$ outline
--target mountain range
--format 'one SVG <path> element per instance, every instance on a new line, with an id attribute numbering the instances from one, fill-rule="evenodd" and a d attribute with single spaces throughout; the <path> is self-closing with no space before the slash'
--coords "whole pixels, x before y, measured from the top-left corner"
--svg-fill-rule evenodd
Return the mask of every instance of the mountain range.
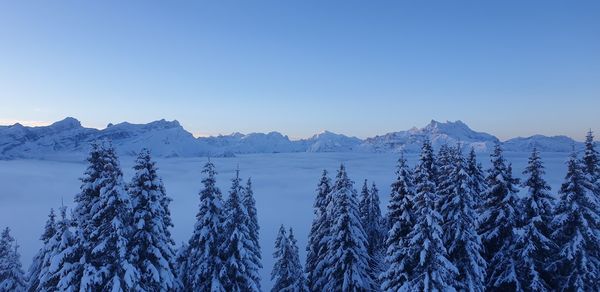
<path id="1" fill-rule="evenodd" d="M 110 139 L 120 155 L 134 155 L 143 147 L 149 148 L 155 156 L 162 157 L 233 156 L 237 154 L 264 153 L 318 152 L 418 152 L 424 140 L 429 139 L 435 148 L 443 144 L 455 145 L 460 142 L 465 148 L 474 148 L 480 152 L 488 152 L 499 139 L 490 134 L 474 131 L 461 121 L 449 122 L 440 122 L 433 120 L 423 128 L 413 128 L 405 131 L 393 132 L 365 139 L 357 138 L 325 131 L 306 139 L 294 140 L 278 132 L 222 135 L 196 138 L 176 121 L 159 120 L 146 124 L 133 124 L 125 122 L 117 124 L 110 124 L 104 129 L 84 128 L 77 119 L 70 117 L 47 126 L 29 127 L 18 124 L 7 126 L 0 126 L 0 159 L 49 159 L 72 156 L 83 157 L 94 140 Z M 565 136 L 549 136 L 535 135 L 530 137 L 520 137 L 501 142 L 506 151 L 530 151 L 535 145 L 540 151 L 551 152 L 566 152 L 571 150 L 574 144 L 579 149 L 583 144 Z"/>

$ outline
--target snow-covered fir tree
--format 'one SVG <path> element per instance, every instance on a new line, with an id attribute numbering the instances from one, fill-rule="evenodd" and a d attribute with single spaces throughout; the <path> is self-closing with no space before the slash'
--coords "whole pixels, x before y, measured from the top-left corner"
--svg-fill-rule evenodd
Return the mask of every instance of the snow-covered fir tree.
<path id="1" fill-rule="evenodd" d="M 417 174 L 417 168 L 421 168 L 421 170 L 425 170 L 428 174 L 428 178 L 434 185 L 437 189 L 436 181 L 439 177 L 439 173 L 436 162 L 435 157 L 434 151 L 430 141 L 427 138 L 423 143 L 422 148 L 421 146 L 420 160 L 419 164 L 415 167 L 414 173 Z M 419 177 L 415 175 L 414 177 L 415 181 L 415 184 L 420 183 Z"/>
<path id="2" fill-rule="evenodd" d="M 296 238 L 295 239 L 294 232 L 290 226 L 288 233 L 288 243 L 291 250 L 291 254 L 292 258 L 291 262 L 295 276 L 295 282 L 293 286 L 293 291 L 298 292 L 305 292 L 309 291 L 306 283 L 306 279 L 305 275 L 300 259 L 299 254 L 299 250 Z"/>
<path id="3" fill-rule="evenodd" d="M 76 194 L 74 200 L 76 205 L 72 213 L 72 223 L 75 227 L 73 236 L 76 238 L 73 242 L 72 246 L 67 248 L 72 256 L 65 259 L 71 261 L 63 263 L 63 267 L 70 267 L 64 272 L 69 274 L 64 274 L 65 281 L 61 280 L 61 288 L 65 290 L 74 291 L 79 291 L 81 286 L 81 282 L 84 266 L 90 258 L 91 244 L 88 240 L 96 229 L 92 224 L 92 218 L 95 212 L 94 208 L 98 203 L 100 195 L 100 188 L 98 182 L 102 178 L 104 164 L 102 159 L 105 154 L 104 142 L 93 142 L 87 158 L 87 167 L 81 180 L 80 192 Z"/>
<path id="4" fill-rule="evenodd" d="M 219 247 L 223 234 L 223 202 L 221 192 L 216 185 L 216 173 L 215 165 L 209 160 L 204 166 L 203 173 L 204 177 L 202 180 L 203 187 L 200 193 L 200 202 L 193 233 L 188 245 L 186 245 L 185 256 L 183 260 L 180 277 L 184 280 L 184 290 L 211 291 L 223 291 L 224 288 L 219 275 L 222 264 L 221 258 L 219 252 Z"/>
<path id="5" fill-rule="evenodd" d="M 574 151 L 567 164 L 567 174 L 559 192 L 559 202 L 554 214 L 552 236 L 558 246 L 558 251 L 552 261 L 550 267 L 556 278 L 557 289 L 561 291 L 600 291 L 600 201 L 596 195 L 592 193 L 590 183 L 585 177 L 585 167 L 577 158 Z"/>
<path id="6" fill-rule="evenodd" d="M 436 193 L 440 200 L 445 201 L 449 197 L 452 187 L 452 181 L 451 174 L 454 169 L 454 165 L 455 153 L 454 149 L 447 145 L 448 144 L 443 144 L 440 148 L 437 155 L 435 157 L 435 168 L 437 172 L 437 176 L 435 177 L 436 189 Z"/>
<path id="7" fill-rule="evenodd" d="M 325 256 L 327 253 L 327 245 L 329 238 L 329 232 L 331 224 L 331 220 L 329 214 L 328 207 L 331 201 L 331 182 L 327 170 L 323 170 L 316 192 L 317 194 L 313 205 L 314 209 L 314 217 L 309 235 L 307 247 L 307 255 L 306 264 L 307 284 L 311 291 L 322 291 L 323 287 L 327 280 L 324 276 L 324 272 L 327 267 Z"/>
<path id="8" fill-rule="evenodd" d="M 403 154 L 399 159 L 396 172 L 396 178 L 391 187 L 391 192 L 387 218 L 390 229 L 387 235 L 385 247 L 386 247 L 385 261 L 386 269 L 380 278 L 382 291 L 398 291 L 408 280 L 413 263 L 409 262 L 410 258 L 407 254 L 409 241 L 406 238 L 413 226 L 414 222 L 414 216 L 412 208 L 413 199 L 415 194 L 414 189 L 412 173 Z"/>
<path id="9" fill-rule="evenodd" d="M 18 252 L 18 246 L 15 240 L 10 233 L 10 230 L 7 226 L 2 232 L 0 236 L 0 292 L 18 292 L 25 291 L 26 285 L 27 284 L 20 260 L 20 255 Z"/>
<path id="10" fill-rule="evenodd" d="M 486 181 L 483 170 L 481 164 L 477 162 L 477 160 L 474 148 L 472 147 L 470 151 L 466 160 L 466 171 L 469 177 L 469 187 L 474 193 L 474 206 L 478 212 L 481 212 L 480 208 L 484 201 L 485 193 L 487 188 Z"/>
<path id="11" fill-rule="evenodd" d="M 284 291 L 289 292 L 301 292 L 308 291 L 305 282 L 304 273 L 300 264 L 296 242 L 291 229 L 289 234 L 287 234 L 285 228 L 281 225 L 275 243 L 275 250 L 273 254 L 275 261 L 271 274 L 271 278 L 273 285 L 271 291 L 276 292 Z"/>
<path id="12" fill-rule="evenodd" d="M 436 187 L 434 182 L 435 176 L 432 175 L 434 165 L 432 159 L 430 142 L 425 141 L 423 145 L 420 160 L 415 170 L 414 176 L 415 180 L 415 193 L 413 209 L 415 217 L 414 226 L 407 236 L 407 245 L 402 253 L 410 258 L 403 261 L 412 265 L 409 269 L 408 281 L 400 287 L 399 291 L 454 291 L 456 285 L 457 269 L 448 259 L 447 249 L 444 247 L 442 225 L 443 219 L 437 210 L 438 199 L 435 193 Z"/>
<path id="13" fill-rule="evenodd" d="M 471 178 L 466 171 L 467 164 L 458 149 L 455 153 L 453 159 L 447 162 L 453 164 L 444 168 L 450 170 L 446 179 L 446 197 L 444 203 L 441 207 L 441 214 L 443 219 L 444 243 L 448 253 L 448 258 L 458 270 L 458 275 L 456 283 L 456 288 L 462 291 L 484 291 L 485 285 L 486 262 L 482 256 L 483 249 L 481 239 L 477 232 L 478 220 L 478 214 L 474 206 L 474 197 L 477 195 L 471 187 L 470 182 Z"/>
<path id="14" fill-rule="evenodd" d="M 67 218 L 66 207 L 62 206 L 60 209 L 60 218 L 56 221 L 54 234 L 47 240 L 46 247 L 46 254 L 42 261 L 39 279 L 39 285 L 36 291 L 75 291 L 78 289 L 74 283 L 78 283 L 79 279 L 75 279 L 71 278 L 73 269 L 79 269 L 79 260 L 80 256 L 77 252 L 77 245 L 75 236 L 71 233 L 72 221 Z"/>
<path id="15" fill-rule="evenodd" d="M 27 290 L 32 292 L 41 290 L 40 283 L 40 275 L 43 268 L 43 264 L 44 260 L 49 252 L 48 248 L 48 244 L 49 240 L 53 237 L 56 232 L 56 226 L 54 209 L 51 209 L 42 234 L 40 238 L 42 242 L 42 247 L 38 251 L 34 257 L 33 261 L 29 268 L 26 278 L 27 278 Z"/>
<path id="16" fill-rule="evenodd" d="M 190 261 L 191 263 L 190 249 L 188 243 L 182 242 L 176 252 L 176 260 L 177 266 L 176 264 L 178 280 L 181 285 L 181 290 L 185 291 L 190 290 L 193 288 L 189 288 L 193 285 L 190 275 Z"/>
<path id="17" fill-rule="evenodd" d="M 255 280 L 259 278 L 258 274 L 259 266 L 254 262 L 253 253 L 253 242 L 250 234 L 249 223 L 250 219 L 242 198 L 244 190 L 241 185 L 241 180 L 239 177 L 239 170 L 237 170 L 236 175 L 232 180 L 232 185 L 229 193 L 229 197 L 225 205 L 224 238 L 220 248 L 223 260 L 223 265 L 220 274 L 222 283 L 225 290 L 234 292 L 241 291 L 260 291 L 259 285 Z"/>
<path id="18" fill-rule="evenodd" d="M 139 272 L 131 262 L 131 253 L 129 242 L 132 232 L 131 202 L 123 181 L 121 169 L 114 149 L 110 143 L 105 143 L 91 151 L 90 164 L 83 179 L 82 192 L 76 197 L 78 204 L 76 208 L 78 218 L 79 240 L 83 249 L 83 274 L 80 288 L 84 290 L 91 290 L 102 289 L 114 291 L 125 291 L 139 287 Z"/>
<path id="19" fill-rule="evenodd" d="M 176 275 L 174 244 L 169 228 L 173 226 L 170 215 L 169 204 L 171 200 L 167 195 L 163 184 L 157 173 L 157 168 L 147 149 L 142 149 L 135 162 L 134 169 L 135 173 L 128 188 L 131 198 L 134 228 L 129 242 L 131 253 L 131 263 L 139 273 L 139 285 L 135 290 L 142 291 L 175 291 L 179 285 Z"/>
<path id="20" fill-rule="evenodd" d="M 261 250 L 259 240 L 259 229 L 258 218 L 252 183 L 249 177 L 244 188 L 242 201 L 245 208 L 248 214 L 248 225 L 249 233 L 252 245 L 251 248 L 251 259 L 256 266 L 260 269 L 262 268 L 262 263 Z M 260 277 L 257 272 L 254 276 L 254 280 L 259 290 L 261 289 L 260 284 Z"/>
<path id="21" fill-rule="evenodd" d="M 372 278 L 372 272 L 369 265 L 370 260 L 367 248 L 367 238 L 360 220 L 360 214 L 358 208 L 357 195 L 352 182 L 348 177 L 344 166 L 342 163 L 336 177 L 336 180 L 332 188 L 332 195 L 331 209 L 332 223 L 328 245 L 328 249 L 326 258 L 327 266 L 325 273 L 327 277 L 327 282 L 324 287 L 324 291 L 362 291 L 375 289 L 375 283 Z"/>
<path id="22" fill-rule="evenodd" d="M 523 288 L 519 286 L 515 269 L 516 261 L 514 252 L 516 240 L 515 233 L 517 229 L 519 216 L 518 210 L 519 202 L 517 186 L 519 182 L 512 175 L 512 166 L 505 161 L 500 144 L 497 143 L 491 156 L 492 165 L 487 177 L 488 188 L 482 207 L 483 212 L 480 217 L 481 224 L 479 228 L 484 246 L 484 253 L 488 266 L 488 274 L 487 287 L 491 290 L 519 290 Z"/>
<path id="23" fill-rule="evenodd" d="M 527 178 L 523 183 L 523 187 L 527 190 L 525 197 L 522 198 L 521 203 L 522 208 L 516 240 L 515 249 L 513 252 L 516 256 L 516 271 L 517 279 L 520 283 L 518 286 L 527 291 L 550 291 L 552 286 L 550 281 L 551 277 L 546 271 L 549 261 L 548 259 L 555 249 L 555 245 L 551 238 L 551 222 L 553 214 L 554 198 L 550 193 L 550 187 L 542 177 L 545 173 L 543 164 L 535 146 L 528 160 L 528 165 L 523 173 Z"/>
<path id="24" fill-rule="evenodd" d="M 593 132 L 589 130 L 586 136 L 584 153 L 582 159 L 585 167 L 584 172 L 591 177 L 592 182 L 596 183 L 600 183 L 600 155 L 595 147 Z"/>
<path id="25" fill-rule="evenodd" d="M 372 183 L 370 191 L 367 184 L 367 180 L 365 180 L 361 193 L 359 208 L 361 222 L 367 237 L 367 249 L 370 259 L 370 266 L 372 274 L 372 278 L 377 282 L 380 275 L 384 269 L 385 238 L 387 230 L 386 230 L 381 212 L 378 190 L 374 182 Z M 376 284 L 379 288 L 379 283 Z"/>
<path id="26" fill-rule="evenodd" d="M 275 242 L 275 247 L 273 257 L 275 261 L 271 274 L 271 280 L 273 284 L 271 291 L 283 291 L 290 290 L 295 276 L 292 271 L 292 266 L 290 262 L 291 258 L 286 230 L 283 225 L 281 225 L 278 232 Z"/>

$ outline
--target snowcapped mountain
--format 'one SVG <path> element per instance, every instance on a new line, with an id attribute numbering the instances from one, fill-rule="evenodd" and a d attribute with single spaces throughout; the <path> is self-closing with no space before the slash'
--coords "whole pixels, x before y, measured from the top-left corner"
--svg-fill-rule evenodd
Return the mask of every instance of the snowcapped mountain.
<path id="1" fill-rule="evenodd" d="M 507 151 L 531 151 L 535 146 L 539 151 L 546 152 L 570 152 L 575 146 L 575 149 L 583 149 L 583 142 L 578 142 L 566 136 L 552 136 L 550 137 L 542 135 L 535 135 L 528 137 L 519 137 L 508 140 L 503 143 L 504 149 Z"/>
<path id="2" fill-rule="evenodd" d="M 456 145 L 458 142 L 466 148 L 474 147 L 478 151 L 488 151 L 498 140 L 496 137 L 486 133 L 478 132 L 474 131 L 461 121 L 449 122 L 443 123 L 433 120 L 428 125 L 423 128 L 413 128 L 409 130 L 389 133 L 384 135 L 366 139 L 360 146 L 361 151 L 378 152 L 397 152 L 401 151 L 412 152 L 419 152 L 424 139 L 429 139 L 434 147 L 437 148 L 443 144 Z"/>
<path id="3" fill-rule="evenodd" d="M 289 137 L 278 132 L 222 135 L 196 138 L 176 121 L 159 120 L 146 124 L 133 124 L 125 122 L 114 125 L 110 124 L 103 130 L 82 127 L 81 123 L 73 118 L 67 118 L 47 126 L 39 127 L 28 127 L 18 124 L 7 126 L 0 126 L 0 159 L 15 159 L 22 158 L 51 159 L 69 157 L 81 159 L 85 156 L 91 143 L 96 140 L 107 139 L 112 141 L 120 155 L 134 155 L 145 147 L 150 149 L 155 156 L 163 157 L 232 156 L 236 154 L 261 153 L 309 152 L 398 152 L 403 150 L 407 152 L 419 152 L 424 139 L 429 139 L 436 149 L 443 144 L 455 145 L 460 142 L 467 149 L 472 147 L 481 152 L 489 151 L 498 140 L 492 135 L 472 130 L 464 123 L 460 121 L 442 123 L 433 120 L 423 128 L 414 128 L 404 131 L 394 132 L 362 140 L 358 138 L 325 131 L 306 139 L 290 141 Z M 579 150 L 583 144 L 565 136 L 555 136 L 551 137 L 537 135 L 525 138 L 514 138 L 503 143 L 506 151 L 530 152 L 534 145 L 541 151 L 554 152 L 569 152 L 574 144 Z"/>
<path id="4" fill-rule="evenodd" d="M 315 135 L 308 139 L 303 140 L 307 145 L 306 152 L 349 152 L 354 150 L 363 142 L 358 138 L 354 137 L 350 137 L 340 134 L 333 133 L 328 131 L 324 131 L 320 133 Z"/>
<path id="5" fill-rule="evenodd" d="M 234 133 L 230 135 L 222 135 L 211 137 L 201 137 L 197 139 L 199 146 L 211 155 L 219 155 L 231 153 L 236 153 L 240 154 L 249 153 L 269 153 L 292 152 L 305 152 L 303 144 L 292 141 L 287 137 L 278 132 L 271 132 L 266 134 L 262 133 L 254 133 L 248 134 Z"/>
<path id="6" fill-rule="evenodd" d="M 79 121 L 73 118 L 67 118 L 48 126 L 36 127 L 25 127 L 19 124 L 0 127 L 0 159 L 23 158 L 33 158 L 44 159 L 73 156 L 80 158 L 86 154 L 92 141 L 104 139 L 110 139 L 121 155 L 133 155 L 144 147 L 148 147 L 156 155 L 161 157 L 184 156 L 197 156 L 203 154 L 196 145 L 196 139 L 188 132 L 183 129 L 177 121 L 170 122 L 163 120 L 152 122 L 148 124 L 138 124 L 122 123 L 115 125 L 109 124 L 107 128 L 102 130 L 88 128 L 84 128 Z"/>

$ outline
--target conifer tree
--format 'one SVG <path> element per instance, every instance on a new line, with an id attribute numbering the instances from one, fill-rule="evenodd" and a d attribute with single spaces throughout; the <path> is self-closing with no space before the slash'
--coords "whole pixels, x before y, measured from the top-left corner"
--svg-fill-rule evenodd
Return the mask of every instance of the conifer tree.
<path id="1" fill-rule="evenodd" d="M 324 257 L 327 253 L 327 245 L 330 234 L 331 219 L 329 215 L 328 207 L 331 201 L 331 181 L 326 170 L 324 169 L 316 191 L 317 193 L 313 206 L 314 208 L 314 217 L 309 235 L 307 247 L 306 271 L 307 277 L 307 284 L 311 291 L 321 291 L 326 281 L 324 274 L 324 270 L 328 268 Z"/>
<path id="2" fill-rule="evenodd" d="M 437 196 L 443 201 L 447 199 L 450 194 L 452 187 L 452 180 L 451 175 L 454 168 L 455 151 L 451 147 L 444 143 L 440 148 L 435 158 L 435 168 L 437 172 L 437 176 L 435 177 L 436 189 Z"/>
<path id="3" fill-rule="evenodd" d="M 367 181 L 365 180 L 361 194 L 359 208 L 361 223 L 367 237 L 367 249 L 370 259 L 370 270 L 373 272 L 372 277 L 377 283 L 379 275 L 380 275 L 384 268 L 384 247 L 386 232 L 384 225 L 383 218 L 381 214 L 380 204 L 378 190 L 375 184 L 373 182 L 370 191 L 367 185 Z"/>
<path id="4" fill-rule="evenodd" d="M 131 251 L 129 247 L 129 240 L 132 230 L 131 203 L 123 181 L 122 174 L 114 148 L 109 144 L 102 146 L 98 156 L 93 160 L 83 179 L 82 192 L 79 196 L 80 200 L 83 196 L 87 201 L 78 201 L 77 212 L 81 215 L 78 228 L 82 228 L 79 239 L 82 244 L 84 254 L 83 271 L 80 288 L 84 290 L 107 289 L 114 291 L 123 291 L 136 288 L 139 284 L 139 272 L 131 262 Z M 80 212 L 87 209 L 90 213 L 82 214 Z"/>
<path id="5" fill-rule="evenodd" d="M 182 242 L 178 249 L 177 248 L 176 257 L 178 282 L 181 284 L 181 290 L 185 291 L 193 289 L 193 281 L 190 276 L 191 272 L 190 266 L 192 261 L 192 257 L 190 255 L 191 249 L 187 243 Z M 217 271 L 220 272 L 220 269 Z M 220 257 L 220 253 L 218 256 Z"/>
<path id="6" fill-rule="evenodd" d="M 259 230 L 258 217 L 256 207 L 256 202 L 254 198 L 252 183 L 249 177 L 243 192 L 243 198 L 242 198 L 244 206 L 248 214 L 248 223 L 249 235 L 252 243 L 251 248 L 251 259 L 254 265 L 258 266 L 258 269 L 262 269 L 261 256 L 261 250 L 259 240 Z M 260 291 L 260 277 L 258 273 L 253 275 L 256 285 Z"/>
<path id="7" fill-rule="evenodd" d="M 434 182 L 431 146 L 427 140 L 423 145 L 419 163 L 415 169 L 416 193 L 413 201 L 415 218 L 414 227 L 407 236 L 407 246 L 402 253 L 410 258 L 404 261 L 412 264 L 408 277 L 408 281 L 403 284 L 399 291 L 454 291 L 456 284 L 457 268 L 447 259 L 448 255 L 443 240 L 442 224 L 443 220 L 436 207 L 438 199 L 435 193 L 436 187 Z"/>
<path id="8" fill-rule="evenodd" d="M 367 249 L 367 238 L 360 220 L 356 191 L 353 187 L 353 183 L 348 177 L 344 165 L 342 164 L 337 174 L 335 183 L 332 189 L 332 199 L 331 208 L 332 224 L 330 232 L 331 236 L 329 240 L 327 257 L 326 257 L 328 268 L 324 271 L 327 278 L 327 282 L 323 289 L 327 291 L 361 291 L 374 289 L 375 285 L 369 265 L 370 260 Z"/>
<path id="9" fill-rule="evenodd" d="M 458 274 L 456 288 L 463 291 L 484 291 L 485 285 L 486 262 L 482 256 L 483 250 L 481 239 L 477 232 L 478 216 L 474 206 L 475 191 L 471 189 L 470 177 L 466 171 L 467 164 L 458 150 L 452 160 L 448 162 L 454 164 L 445 168 L 451 169 L 447 178 L 447 187 L 446 192 L 448 197 L 443 201 L 445 203 L 441 207 L 441 213 L 444 223 L 444 243 L 447 249 L 448 254 L 448 258 L 458 270 Z"/>
<path id="10" fill-rule="evenodd" d="M 584 170 L 585 166 L 581 164 L 574 151 L 567 163 L 567 174 L 559 192 L 560 199 L 554 215 L 553 224 L 554 228 L 552 236 L 558 246 L 558 250 L 550 266 L 556 278 L 558 289 L 562 291 L 600 291 L 600 201 L 597 196 L 590 191 L 590 183 L 585 177 Z"/>
<path id="11" fill-rule="evenodd" d="M 273 254 L 275 261 L 271 275 L 271 279 L 274 283 L 271 291 L 276 292 L 282 291 L 295 292 L 301 292 L 308 291 L 305 284 L 305 280 L 301 265 L 300 264 L 296 242 L 292 230 L 287 234 L 285 228 L 281 225 L 275 244 L 275 250 Z"/>
<path id="12" fill-rule="evenodd" d="M 420 159 L 419 165 L 416 166 L 414 173 L 418 173 L 416 168 L 421 168 L 421 171 L 426 171 L 428 176 L 428 180 L 433 183 L 435 188 L 437 189 L 437 180 L 439 176 L 439 172 L 435 161 L 435 157 L 433 148 L 430 141 L 427 139 L 425 139 L 421 148 Z M 415 175 L 414 177 L 415 181 L 415 184 L 422 183 L 419 181 L 420 177 Z"/>
<path id="13" fill-rule="evenodd" d="M 250 219 L 243 202 L 243 190 L 239 176 L 239 170 L 237 170 L 235 178 L 232 180 L 232 184 L 225 207 L 224 236 L 225 236 L 220 249 L 222 254 L 223 264 L 220 274 L 222 284 L 226 291 L 261 291 L 256 281 L 259 268 L 253 260 L 252 249 L 253 245 L 248 224 Z"/>
<path id="14" fill-rule="evenodd" d="M 140 275 L 140 286 L 135 289 L 143 291 L 172 291 L 178 288 L 179 284 L 176 275 L 174 244 L 169 228 L 173 226 L 170 215 L 169 204 L 171 200 L 166 194 L 164 186 L 157 173 L 155 162 L 151 160 L 150 152 L 146 149 L 142 149 L 136 159 L 134 168 L 135 173 L 128 190 L 131 197 L 134 229 L 129 243 L 132 257 L 132 263 Z"/>
<path id="15" fill-rule="evenodd" d="M 10 230 L 7 226 L 2 232 L 0 236 L 0 292 L 11 292 L 13 291 L 18 292 L 25 291 L 26 282 L 24 272 L 23 272 L 20 260 L 20 255 L 18 252 L 18 246 L 15 240 L 10 234 Z"/>
<path id="16" fill-rule="evenodd" d="M 519 216 L 518 211 L 519 202 L 517 186 L 518 180 L 512 177 L 512 166 L 507 164 L 502 154 L 501 145 L 496 143 L 492 156 L 492 165 L 487 177 L 488 190 L 482 208 L 483 212 L 480 217 L 481 223 L 479 228 L 484 246 L 484 253 L 488 266 L 488 280 L 487 287 L 491 290 L 521 290 L 514 269 L 516 262 L 514 251 L 516 242 L 515 231 L 517 229 Z"/>
<path id="17" fill-rule="evenodd" d="M 306 284 L 306 279 L 302 265 L 300 261 L 299 253 L 299 249 L 297 243 L 297 241 L 294 235 L 292 228 L 290 226 L 288 233 L 288 242 L 291 252 L 291 262 L 293 269 L 293 273 L 295 276 L 295 281 L 293 287 L 293 292 L 309 292 L 308 288 Z"/>
<path id="18" fill-rule="evenodd" d="M 405 252 L 408 252 L 408 241 L 406 237 L 410 232 L 415 221 L 412 204 L 415 196 L 412 173 L 403 154 L 399 159 L 396 172 L 396 178 L 391 187 L 390 201 L 388 207 L 388 220 L 390 227 L 386 241 L 386 256 L 385 258 L 386 270 L 380 278 L 382 291 L 397 291 L 408 281 L 408 277 L 412 272 L 411 267 L 415 264 L 410 261 L 410 256 Z"/>
<path id="19" fill-rule="evenodd" d="M 271 280 L 273 284 L 271 291 L 276 292 L 290 290 L 295 276 L 292 271 L 292 267 L 290 262 L 291 256 L 289 253 L 289 246 L 286 231 L 283 225 L 281 225 L 275 243 L 275 249 L 273 255 L 275 261 L 271 275 Z"/>
<path id="20" fill-rule="evenodd" d="M 40 275 L 40 291 L 79 291 L 78 287 L 80 279 L 72 277 L 78 273 L 76 271 L 80 270 L 78 247 L 75 236 L 71 231 L 73 223 L 72 220 L 68 219 L 66 213 L 66 207 L 60 207 L 60 218 L 56 223 L 55 234 L 48 240 L 47 247 L 47 254 L 43 261 L 42 268 Z"/>
<path id="21" fill-rule="evenodd" d="M 49 251 L 48 248 L 48 244 L 49 240 L 53 237 L 56 230 L 56 226 L 54 210 L 50 208 L 50 212 L 44 228 L 44 231 L 40 238 L 42 242 L 42 246 L 34 257 L 33 261 L 29 269 L 26 277 L 27 279 L 27 290 L 32 292 L 36 291 L 40 291 L 40 275 L 42 272 L 44 259 L 47 255 Z"/>
<path id="22" fill-rule="evenodd" d="M 483 205 L 485 194 L 487 187 L 483 170 L 481 164 L 477 162 L 475 151 L 473 147 L 472 147 L 468 155 L 466 162 L 466 171 L 469 177 L 469 187 L 474 193 L 474 206 L 479 214 L 481 205 Z"/>
<path id="23" fill-rule="evenodd" d="M 91 144 L 91 148 L 87 158 L 87 167 L 81 180 L 80 192 L 76 194 L 74 200 L 76 205 L 73 211 L 73 218 L 72 223 L 75 227 L 73 236 L 77 239 L 73 241 L 73 246 L 68 248 L 71 257 L 66 258 L 72 261 L 64 264 L 64 267 L 68 266 L 68 273 L 64 277 L 69 281 L 61 281 L 62 288 L 66 290 L 77 291 L 81 288 L 86 289 L 81 284 L 84 267 L 91 258 L 90 252 L 93 248 L 88 240 L 96 229 L 92 223 L 92 218 L 95 212 L 93 208 L 97 205 L 100 198 L 100 189 L 99 182 L 103 174 L 104 168 L 103 156 L 105 155 L 105 151 L 104 142 L 100 142 L 96 141 Z"/>
<path id="24" fill-rule="evenodd" d="M 528 291 L 550 291 L 552 286 L 550 282 L 551 276 L 547 274 L 545 270 L 549 262 L 548 258 L 555 251 L 555 245 L 551 238 L 551 228 L 550 226 L 553 214 L 553 197 L 550 193 L 550 188 L 542 176 L 545 174 L 543 163 L 535 146 L 528 161 L 528 165 L 523 173 L 527 178 L 523 185 L 527 192 L 524 198 L 521 200 L 522 212 L 519 224 L 519 231 L 516 235 L 516 241 L 514 253 L 516 254 L 516 269 L 517 279 L 520 283 L 519 286 Z"/>
<path id="25" fill-rule="evenodd" d="M 219 247 L 223 234 L 223 202 L 221 192 L 216 185 L 216 173 L 215 166 L 210 160 L 205 164 L 202 172 L 205 176 L 202 181 L 203 187 L 200 193 L 200 201 L 199 210 L 196 216 L 197 220 L 194 231 L 186 251 L 187 255 L 184 259 L 187 269 L 179 276 L 188 280 L 184 283 L 185 290 L 211 291 L 222 291 L 224 288 L 219 275 L 222 264 L 221 258 L 219 252 Z"/>
<path id="26" fill-rule="evenodd" d="M 582 160 L 584 164 L 584 172 L 591 177 L 592 182 L 597 182 L 600 178 L 600 155 L 595 148 L 594 137 L 592 132 L 593 131 L 589 130 L 586 136 L 585 144 L 585 148 Z"/>

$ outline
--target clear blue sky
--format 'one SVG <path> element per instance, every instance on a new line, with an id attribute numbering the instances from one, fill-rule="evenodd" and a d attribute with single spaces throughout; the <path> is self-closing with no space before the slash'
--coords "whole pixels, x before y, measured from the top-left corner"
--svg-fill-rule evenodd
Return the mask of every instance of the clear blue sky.
<path id="1" fill-rule="evenodd" d="M 145 122 L 162 118 L 179 120 L 185 128 L 197 134 L 210 134 L 277 130 L 293 137 L 304 137 L 325 129 L 362 137 L 424 125 L 431 119 L 444 120 L 462 119 L 474 129 L 489 132 L 503 138 L 537 133 L 569 135 L 581 139 L 588 127 L 600 132 L 600 1 L 203 1 L 0 1 L 0 123 L 19 121 L 44 123 L 70 116 L 80 119 L 84 125 L 102 128 L 109 122 Z"/>

